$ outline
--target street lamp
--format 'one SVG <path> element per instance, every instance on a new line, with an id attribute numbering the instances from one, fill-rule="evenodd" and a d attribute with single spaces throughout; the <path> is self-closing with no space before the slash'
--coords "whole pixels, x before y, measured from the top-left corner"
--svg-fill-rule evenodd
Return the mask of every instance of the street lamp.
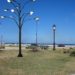
<path id="1" fill-rule="evenodd" d="M 37 38 L 38 29 L 38 25 L 39 17 L 35 17 L 34 19 L 36 23 L 36 47 L 38 45 Z"/>
<path id="2" fill-rule="evenodd" d="M 54 23 L 53 28 L 53 50 L 55 50 L 55 37 L 56 25 Z"/>
<path id="3" fill-rule="evenodd" d="M 38 25 L 39 17 L 35 17 L 36 27 L 36 47 L 38 45 L 37 42 L 37 37 L 38 29 Z"/>
<path id="4" fill-rule="evenodd" d="M 39 17 L 35 17 L 34 19 L 36 24 L 36 28 L 35 35 L 35 41 L 36 41 L 33 47 L 33 51 L 35 52 L 38 51 L 37 45 L 38 47 L 37 37 L 38 25 Z"/>
<path id="5" fill-rule="evenodd" d="M 28 12 L 30 13 L 25 13 L 24 10 L 24 8 L 26 4 L 31 2 L 35 2 L 37 0 L 29 0 L 22 3 L 17 1 L 18 0 L 7 0 L 7 2 L 13 5 L 14 9 L 10 9 L 12 10 L 8 9 L 3 10 L 6 12 L 10 10 L 11 12 L 15 14 L 15 16 L 0 16 L 1 19 L 8 18 L 12 19 L 13 20 L 14 20 L 18 27 L 19 31 L 19 52 L 18 57 L 22 57 L 23 56 L 21 52 L 21 40 L 22 26 L 23 26 L 26 19 L 26 16 L 31 15 L 29 16 L 33 15 L 34 12 L 32 11 Z"/>

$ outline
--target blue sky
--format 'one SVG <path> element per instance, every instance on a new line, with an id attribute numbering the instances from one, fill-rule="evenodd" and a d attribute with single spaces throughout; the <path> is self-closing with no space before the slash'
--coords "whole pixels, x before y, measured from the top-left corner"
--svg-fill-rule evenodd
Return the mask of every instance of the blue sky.
<path id="1" fill-rule="evenodd" d="M 52 43 L 53 39 L 52 40 L 53 36 L 52 25 L 55 24 L 56 26 L 56 43 L 75 43 L 75 0 L 37 0 L 37 2 L 30 4 L 27 5 L 25 9 L 27 13 L 30 10 L 34 10 L 35 12 L 33 16 L 30 18 L 33 18 L 37 16 L 41 17 L 40 18 L 40 20 L 38 26 L 38 43 Z M 3 19 L 5 20 L 0 20 L 1 23 L 0 28 L 0 36 L 3 36 L 3 40 L 6 42 L 18 42 L 18 28 L 14 22 L 12 20 L 8 19 Z M 27 43 L 34 43 L 35 41 L 36 36 L 35 35 L 36 28 L 36 24 L 34 20 L 29 21 L 25 22 L 25 23 L 22 30 L 22 42 Z M 11 4 L 7 3 L 6 0 L 0 0 L 0 15 L 5 15 L 9 16 L 13 14 L 9 12 L 3 12 L 3 9 L 8 8 L 13 8 Z"/>

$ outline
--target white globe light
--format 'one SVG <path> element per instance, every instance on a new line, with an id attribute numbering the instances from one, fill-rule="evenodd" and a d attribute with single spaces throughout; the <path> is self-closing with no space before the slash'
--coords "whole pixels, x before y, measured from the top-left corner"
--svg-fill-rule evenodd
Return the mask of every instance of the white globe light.
<path id="1" fill-rule="evenodd" d="M 34 2 L 37 0 L 32 0 Z"/>
<path id="2" fill-rule="evenodd" d="M 53 30 L 56 30 L 56 25 L 53 25 Z"/>
<path id="3" fill-rule="evenodd" d="M 57 29 L 55 28 L 57 27 L 53 27 L 53 30 Z"/>
<path id="4" fill-rule="evenodd" d="M 7 0 L 8 3 L 11 3 L 13 1 L 11 0 Z"/>
<path id="5" fill-rule="evenodd" d="M 35 13 L 32 11 L 31 10 L 29 14 L 32 15 Z"/>
<path id="6" fill-rule="evenodd" d="M 9 10 L 5 9 L 4 9 L 5 12 Z"/>
<path id="7" fill-rule="evenodd" d="M 6 18 L 4 16 L 0 16 L 1 19 Z"/>
<path id="8" fill-rule="evenodd" d="M 39 21 L 39 17 L 36 17 L 35 20 L 38 21 Z"/>
<path id="9" fill-rule="evenodd" d="M 13 9 L 11 9 L 11 12 L 15 12 L 15 10 Z"/>

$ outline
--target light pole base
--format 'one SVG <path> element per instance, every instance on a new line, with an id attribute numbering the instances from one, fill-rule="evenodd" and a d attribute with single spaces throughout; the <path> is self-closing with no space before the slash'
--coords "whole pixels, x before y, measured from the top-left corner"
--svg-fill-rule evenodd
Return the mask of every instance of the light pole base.
<path id="1" fill-rule="evenodd" d="M 23 57 L 23 55 L 21 54 L 19 54 L 18 57 Z"/>

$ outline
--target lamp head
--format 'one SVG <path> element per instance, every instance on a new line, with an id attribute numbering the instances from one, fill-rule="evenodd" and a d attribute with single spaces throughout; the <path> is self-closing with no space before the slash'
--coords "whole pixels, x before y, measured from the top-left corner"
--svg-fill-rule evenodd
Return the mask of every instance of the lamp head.
<path id="1" fill-rule="evenodd" d="M 10 10 L 12 13 L 16 11 L 13 9 Z"/>
<path id="2" fill-rule="evenodd" d="M 56 30 L 56 25 L 54 23 L 53 28 L 53 30 Z"/>
<path id="3" fill-rule="evenodd" d="M 16 0 L 7 0 L 8 3 L 11 3 Z"/>
<path id="4" fill-rule="evenodd" d="M 7 10 L 9 9 L 4 9 L 5 12 L 9 11 Z"/>
<path id="5" fill-rule="evenodd" d="M 35 19 L 34 17 L 35 21 L 39 21 L 39 17 L 35 17 Z"/>
<path id="6" fill-rule="evenodd" d="M 34 2 L 37 0 L 32 0 Z"/>
<path id="7" fill-rule="evenodd" d="M 35 13 L 32 11 L 30 11 L 29 14 L 31 16 Z"/>
<path id="8" fill-rule="evenodd" d="M 6 17 L 4 16 L 0 16 L 1 19 L 4 19 Z"/>
<path id="9" fill-rule="evenodd" d="M 7 0 L 8 3 L 10 3 L 14 0 Z"/>

